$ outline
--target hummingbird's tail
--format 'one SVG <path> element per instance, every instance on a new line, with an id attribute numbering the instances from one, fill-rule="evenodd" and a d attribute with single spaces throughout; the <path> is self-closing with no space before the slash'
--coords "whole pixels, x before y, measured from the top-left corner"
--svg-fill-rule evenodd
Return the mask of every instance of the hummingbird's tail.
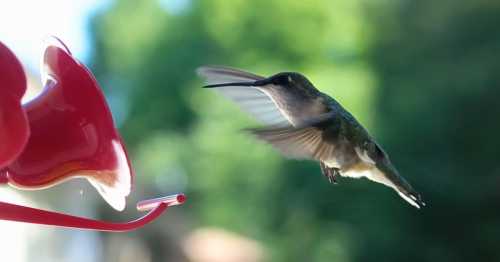
<path id="1" fill-rule="evenodd" d="M 426 205 L 421 196 L 404 178 L 397 173 L 397 171 L 393 171 L 395 172 L 390 172 L 388 177 L 391 181 L 393 185 L 394 190 L 405 200 L 412 205 L 419 209 L 424 206 Z"/>
<path id="2" fill-rule="evenodd" d="M 427 204 L 423 201 L 420 194 L 414 191 L 415 192 L 410 192 L 406 190 L 401 190 L 398 188 L 395 189 L 400 196 L 409 203 L 419 209 Z"/>
<path id="3" fill-rule="evenodd" d="M 372 169 L 370 173 L 366 177 L 371 180 L 376 182 L 381 183 L 394 189 L 399 195 L 401 197 L 413 206 L 419 209 L 426 205 L 421 196 L 418 192 L 414 190 L 412 186 L 401 176 L 398 173 L 392 165 L 377 165 L 377 167 Z"/>

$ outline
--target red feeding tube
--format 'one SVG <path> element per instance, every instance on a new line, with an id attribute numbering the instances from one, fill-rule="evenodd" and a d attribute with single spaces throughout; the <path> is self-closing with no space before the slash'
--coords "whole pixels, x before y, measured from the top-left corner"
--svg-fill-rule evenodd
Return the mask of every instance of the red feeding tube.
<path id="1" fill-rule="evenodd" d="M 182 193 L 170 196 L 152 200 L 145 200 L 151 209 L 149 213 L 138 219 L 129 222 L 121 223 L 106 222 L 49 211 L 32 208 L 3 202 L 0 202 L 0 219 L 20 222 L 24 222 L 36 224 L 57 226 L 82 229 L 117 232 L 123 232 L 137 229 L 151 222 L 159 216 L 170 206 L 182 204 L 186 199 Z M 138 207 L 139 208 L 141 202 L 139 202 Z"/>

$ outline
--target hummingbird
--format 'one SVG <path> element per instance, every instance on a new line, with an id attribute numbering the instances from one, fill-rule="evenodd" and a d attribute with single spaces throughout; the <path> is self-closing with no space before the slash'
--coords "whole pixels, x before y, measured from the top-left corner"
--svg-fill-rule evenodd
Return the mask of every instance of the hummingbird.
<path id="1" fill-rule="evenodd" d="M 326 94 L 319 91 L 304 75 L 294 72 L 281 72 L 269 77 L 264 77 L 237 69 L 219 66 L 204 66 L 197 69 L 197 74 L 206 80 L 205 88 L 213 88 L 219 91 L 259 121 L 264 124 L 264 127 L 246 129 L 252 134 L 259 139 L 268 143 L 288 158 L 313 160 L 319 162 L 321 172 L 330 182 L 336 184 L 338 177 L 365 178 L 385 185 L 393 189 L 406 201 L 417 208 L 425 206 L 421 196 L 398 172 L 390 160 L 388 155 L 361 124 L 338 102 Z"/>

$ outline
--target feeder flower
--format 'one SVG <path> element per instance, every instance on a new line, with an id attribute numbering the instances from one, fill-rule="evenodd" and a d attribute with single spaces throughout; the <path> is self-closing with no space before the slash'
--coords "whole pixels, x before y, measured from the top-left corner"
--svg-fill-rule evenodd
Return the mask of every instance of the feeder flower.
<path id="1" fill-rule="evenodd" d="M 123 142 L 113 123 L 112 116 L 99 85 L 90 71 L 74 58 L 66 46 L 58 38 L 49 38 L 43 55 L 41 71 L 44 87 L 40 95 L 22 106 L 21 99 L 26 89 L 26 79 L 21 65 L 12 52 L 4 45 L 0 43 L 0 138 L 0 181 L 20 189 L 42 189 L 50 187 L 72 178 L 85 178 L 94 186 L 107 203 L 117 210 L 122 211 L 126 205 L 126 197 L 130 194 L 134 178 L 134 173 Z M 181 204 L 186 199 L 182 193 L 177 195 L 140 202 L 137 207 L 140 211 L 153 210 L 143 218 L 129 223 L 115 224 L 92 220 L 0 202 L 0 219 L 92 229 L 118 231 L 128 230 L 141 226 L 155 218 L 170 205 Z"/>

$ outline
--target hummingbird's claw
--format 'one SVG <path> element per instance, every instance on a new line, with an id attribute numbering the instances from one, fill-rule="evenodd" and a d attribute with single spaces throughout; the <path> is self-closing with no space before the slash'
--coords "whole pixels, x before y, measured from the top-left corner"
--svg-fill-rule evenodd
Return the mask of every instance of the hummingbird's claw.
<path id="1" fill-rule="evenodd" d="M 339 171 L 339 169 L 335 168 L 330 168 L 330 171 L 328 177 L 330 183 L 334 184 L 338 184 L 338 180 L 337 179 L 340 174 Z"/>
<path id="2" fill-rule="evenodd" d="M 334 184 L 338 184 L 337 179 L 336 180 L 335 176 L 328 176 L 328 179 L 330 183 Z"/>

